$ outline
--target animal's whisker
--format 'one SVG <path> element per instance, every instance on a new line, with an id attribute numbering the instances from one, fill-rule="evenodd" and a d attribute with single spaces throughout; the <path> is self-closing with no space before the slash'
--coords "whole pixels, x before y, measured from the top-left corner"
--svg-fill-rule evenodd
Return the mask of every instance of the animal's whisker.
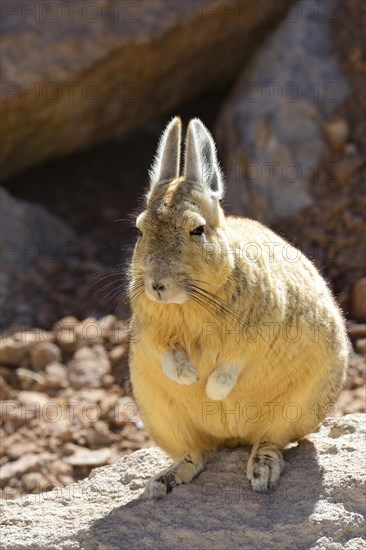
<path id="1" fill-rule="evenodd" d="M 205 300 L 215 304 L 218 308 L 223 310 L 230 318 L 234 320 L 241 325 L 243 324 L 243 320 L 238 314 L 230 305 L 229 303 L 215 295 L 204 290 L 194 285 L 190 285 L 190 289 L 198 294 L 200 294 L 201 298 L 205 299 Z"/>
<path id="2" fill-rule="evenodd" d="M 203 281 L 198 279 L 190 278 L 190 281 L 205 284 L 211 286 L 213 286 L 217 288 L 223 289 L 227 288 L 223 285 L 220 285 L 206 281 Z"/>
<path id="3" fill-rule="evenodd" d="M 89 282 L 82 288 L 81 292 L 82 294 L 86 294 L 88 293 L 103 281 L 112 277 L 113 275 L 116 279 L 116 281 L 112 281 L 111 283 L 116 282 L 118 277 L 122 276 L 119 274 L 115 273 L 113 274 L 107 275 L 103 277 L 100 279 L 93 279 L 95 280 Z"/>
<path id="4" fill-rule="evenodd" d="M 219 303 L 215 302 L 216 306 L 223 309 L 223 310 L 230 318 L 235 320 L 239 325 L 239 329 L 243 329 L 245 326 L 245 322 L 243 325 L 243 319 L 239 317 L 234 310 L 230 307 L 226 307 L 231 305 L 226 302 L 226 301 L 217 296 L 194 285 L 191 285 L 193 292 L 199 293 L 202 299 L 203 295 L 199 292 L 202 291 L 207 298 L 211 298 L 213 302 L 217 299 Z M 260 336 L 264 342 L 268 345 L 269 349 L 275 354 L 277 358 L 282 360 L 284 368 L 288 377 L 291 382 L 293 377 L 291 377 L 286 364 L 285 363 L 286 360 L 289 365 L 290 360 L 287 356 L 283 350 L 280 358 L 278 353 L 274 348 L 274 344 L 267 340 L 264 335 L 260 332 Z M 265 359 L 269 362 L 269 359 L 265 355 L 263 351 L 262 353 Z"/>
<path id="5" fill-rule="evenodd" d="M 111 289 L 103 296 L 101 296 L 99 302 L 98 301 L 98 306 L 105 306 L 107 307 L 110 303 L 110 302 L 116 295 L 121 296 L 122 296 L 121 289 L 120 285 L 119 287 Z"/>
<path id="6" fill-rule="evenodd" d="M 102 287 L 100 289 L 96 290 L 96 294 L 97 293 L 103 292 L 106 288 L 108 288 L 112 285 L 116 284 L 118 282 L 116 281 L 112 281 L 106 284 Z"/>
<path id="7" fill-rule="evenodd" d="M 190 290 L 190 296 L 195 298 L 197 302 L 198 300 L 204 307 L 205 305 L 206 310 L 215 315 L 219 315 L 221 319 L 226 320 L 231 319 L 231 317 L 225 309 L 221 305 L 210 299 L 206 296 L 200 293 L 196 290 Z"/>

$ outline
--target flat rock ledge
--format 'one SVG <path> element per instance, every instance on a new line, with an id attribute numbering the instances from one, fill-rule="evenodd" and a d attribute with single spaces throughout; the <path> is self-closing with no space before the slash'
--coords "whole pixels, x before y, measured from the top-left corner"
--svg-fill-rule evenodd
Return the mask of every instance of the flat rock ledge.
<path id="1" fill-rule="evenodd" d="M 328 419 L 318 432 L 287 451 L 285 472 L 277 489 L 269 494 L 252 493 L 245 474 L 249 448 L 225 449 L 210 454 L 207 468 L 192 484 L 178 487 L 163 500 L 155 501 L 145 500 L 142 495 L 145 481 L 170 463 L 170 459 L 157 448 L 140 450 L 120 460 L 113 465 L 95 469 L 87 479 L 65 488 L 2 503 L 2 550 L 33 549 L 92 550 L 133 549 L 240 549 L 303 549 L 360 550 L 365 548 L 365 479 L 364 456 L 366 415 L 355 414 L 336 419 Z"/>

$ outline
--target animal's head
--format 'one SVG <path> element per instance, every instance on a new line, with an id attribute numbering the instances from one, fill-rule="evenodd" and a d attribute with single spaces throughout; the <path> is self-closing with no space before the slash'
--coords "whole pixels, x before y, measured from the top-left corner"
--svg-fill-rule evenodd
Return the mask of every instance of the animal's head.
<path id="1" fill-rule="evenodd" d="M 204 287 L 206 283 L 211 291 L 224 283 L 231 269 L 231 255 L 224 254 L 228 247 L 226 233 L 226 220 L 220 204 L 224 192 L 222 176 L 217 159 L 215 146 L 212 136 L 200 120 L 194 119 L 190 121 L 186 134 L 183 175 L 180 175 L 182 126 L 180 118 L 176 117 L 167 126 L 160 140 L 154 162 L 150 171 L 150 187 L 146 196 L 146 209 L 137 217 L 136 224 L 140 235 L 136 244 L 131 267 L 131 284 L 130 289 L 132 297 L 144 294 L 149 300 L 170 304 L 182 304 L 192 297 L 194 286 Z"/>

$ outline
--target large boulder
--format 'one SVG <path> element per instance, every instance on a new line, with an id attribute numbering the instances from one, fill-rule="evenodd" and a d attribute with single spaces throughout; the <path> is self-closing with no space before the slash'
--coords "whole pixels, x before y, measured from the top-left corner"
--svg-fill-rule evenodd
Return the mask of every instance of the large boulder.
<path id="1" fill-rule="evenodd" d="M 6 136 L 1 153 L 1 176 L 5 177 L 52 156 L 64 154 L 97 141 L 123 133 L 170 109 L 206 89 L 223 84 L 240 70 L 245 59 L 252 53 L 260 38 L 282 15 L 292 0 L 277 0 L 275 5 L 262 0 L 248 2 L 192 0 L 145 0 L 138 2 L 99 0 L 92 2 L 65 2 L 61 0 L 45 3 L 28 0 L 24 2 L 13 0 L 2 5 L 2 130 Z"/>
<path id="2" fill-rule="evenodd" d="M 102 317 L 110 304 L 99 296 L 97 290 L 106 284 L 101 282 L 108 272 L 95 258 L 96 246 L 89 241 L 81 239 L 69 225 L 50 212 L 42 205 L 15 197 L 0 185 L 0 271 L 0 333 L 35 326 L 48 329 L 61 318 L 72 314 L 78 317 Z M 123 292 L 119 293 L 121 306 L 117 306 L 117 295 L 120 290 L 116 281 L 113 299 L 121 317 L 126 318 L 130 313 Z M 77 338 L 79 347 L 85 339 L 81 335 Z M 70 346 L 76 345 L 75 338 Z M 62 342 L 68 336 L 63 335 Z"/>
<path id="3" fill-rule="evenodd" d="M 3 270 L 9 264 L 15 263 L 19 269 L 23 270 L 38 261 L 48 253 L 51 257 L 59 252 L 57 248 L 76 238 L 72 229 L 65 223 L 49 212 L 41 205 L 25 201 L 12 196 L 9 192 L 0 186 L 0 236 L 2 248 L 2 266 Z"/>
<path id="4" fill-rule="evenodd" d="M 316 3 L 303 0 L 292 8 L 283 21 L 243 72 L 219 117 L 216 130 L 220 152 L 223 158 L 227 180 L 227 207 L 235 214 L 245 214 L 268 224 L 272 224 L 306 208 L 313 204 L 315 199 L 309 184 L 309 178 L 328 149 L 328 143 L 323 124 L 346 97 L 349 90 L 333 51 L 330 38 L 330 24 L 336 3 Z M 347 139 L 347 125 L 342 123 L 329 129 L 328 138 L 342 145 Z"/>
<path id="5" fill-rule="evenodd" d="M 190 484 L 178 487 L 163 500 L 154 502 L 145 500 L 142 495 L 144 484 L 148 478 L 171 463 L 166 455 L 156 448 L 138 451 L 113 465 L 97 469 L 84 481 L 43 494 L 31 495 L 16 501 L 4 502 L 2 508 L 2 549 L 7 550 L 72 550 L 91 549 L 116 550 L 122 548 L 199 549 L 203 548 L 263 550 L 290 550 L 297 548 L 324 550 L 360 550 L 365 547 L 365 480 L 364 459 L 365 415 L 357 414 L 326 421 L 319 433 L 314 434 L 286 453 L 286 468 L 280 483 L 272 493 L 262 494 L 252 492 L 245 473 L 249 449 L 223 450 L 210 454 L 207 469 Z"/>
<path id="6" fill-rule="evenodd" d="M 1 315 L 0 326 L 6 327 L 14 323 L 29 325 L 34 321 L 33 310 L 36 306 L 34 302 L 36 295 L 31 283 L 36 282 L 40 293 L 42 288 L 49 286 L 53 294 L 57 293 L 57 289 L 50 285 L 49 274 L 41 272 L 39 265 L 49 264 L 51 268 L 62 258 L 66 255 L 70 246 L 75 240 L 74 231 L 66 224 L 46 210 L 43 206 L 15 198 L 0 186 L 0 235 L 1 257 L 0 307 Z"/>

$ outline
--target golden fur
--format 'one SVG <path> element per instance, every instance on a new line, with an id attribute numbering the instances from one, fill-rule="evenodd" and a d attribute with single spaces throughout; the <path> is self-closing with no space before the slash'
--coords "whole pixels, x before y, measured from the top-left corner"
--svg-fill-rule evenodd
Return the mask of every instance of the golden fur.
<path id="1" fill-rule="evenodd" d="M 348 343 L 343 318 L 325 282 L 314 266 L 306 257 L 269 229 L 248 218 L 226 217 L 217 198 L 208 197 L 207 193 L 182 176 L 150 189 L 147 207 L 138 222 L 143 235 L 137 242 L 131 266 L 131 300 L 132 310 L 130 365 L 134 393 L 146 428 L 158 444 L 175 459 L 181 459 L 189 453 L 211 449 L 223 444 L 234 445 L 239 443 L 254 444 L 263 440 L 272 442 L 281 448 L 315 430 L 335 402 L 343 380 L 348 358 Z M 185 288 L 187 281 L 195 281 L 203 293 L 199 301 L 192 298 L 180 303 L 168 303 L 153 301 L 145 294 L 144 277 L 148 268 L 169 278 L 177 289 Z M 189 385 L 179 384 L 166 376 L 161 366 L 162 356 L 168 350 L 183 351 L 196 368 L 199 380 Z M 218 365 L 241 365 L 241 370 L 232 392 L 223 400 L 210 400 L 205 390 L 208 379 Z M 190 233 L 203 217 L 206 222 L 203 239 L 192 237 Z M 210 304 L 203 299 L 212 295 Z"/>

